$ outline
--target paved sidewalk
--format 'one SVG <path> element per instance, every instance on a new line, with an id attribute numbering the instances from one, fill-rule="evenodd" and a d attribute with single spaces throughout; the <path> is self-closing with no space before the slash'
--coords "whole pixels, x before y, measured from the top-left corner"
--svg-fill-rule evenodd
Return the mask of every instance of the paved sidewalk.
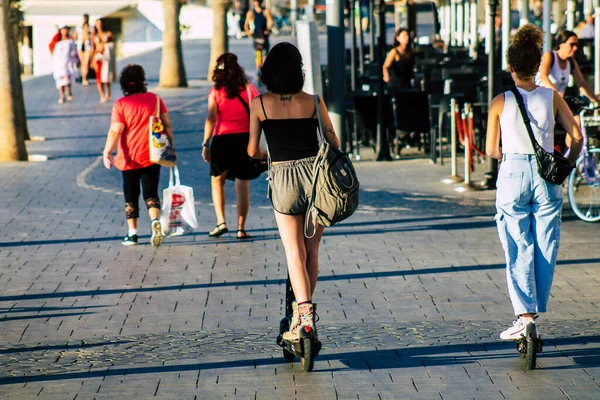
<path id="1" fill-rule="evenodd" d="M 141 246 L 126 249 L 119 243 L 126 232 L 119 171 L 104 169 L 99 160 L 110 118 L 111 104 L 100 104 L 94 87 L 75 86 L 75 103 L 58 106 L 51 77 L 25 82 L 30 133 L 47 137 L 45 142 L 28 144 L 30 152 L 54 156 L 48 163 L 0 164 L 0 326 L 0 399 L 121 399 L 125 398 L 200 399 L 534 399 L 600 399 L 600 258 L 597 254 L 600 225 L 579 222 L 565 205 L 561 254 L 549 308 L 538 324 L 546 344 L 538 359 L 540 369 L 526 372 L 513 344 L 500 342 L 497 334 L 513 320 L 506 290 L 503 256 L 494 223 L 493 192 L 457 194 L 438 181 L 449 172 L 422 159 L 355 163 L 361 180 L 361 207 L 350 220 L 326 231 L 322 246 L 320 279 L 315 296 L 320 316 L 319 328 L 323 346 L 312 374 L 301 373 L 299 363 L 286 364 L 275 341 L 282 310 L 287 266 L 262 178 L 252 182 L 252 206 L 248 224 L 253 241 L 237 241 L 232 233 L 214 241 L 205 234 L 215 225 L 207 166 L 199 157 L 209 84 L 205 82 L 208 48 L 207 42 L 188 42 L 185 46 L 186 65 L 192 89 L 159 90 L 171 112 L 179 152 L 182 182 L 194 187 L 200 228 L 195 233 L 168 239 L 158 250 L 149 246 L 149 220 L 141 217 Z M 135 59 L 146 67 L 151 87 L 157 82 L 160 53 L 154 52 Z M 231 42 L 243 62 L 253 63 L 248 42 Z M 229 225 L 234 225 L 235 207 L 227 206 Z M 232 205 L 234 189 L 229 185 L 227 195 Z M 163 171 L 161 188 L 166 186 L 167 174 Z"/>

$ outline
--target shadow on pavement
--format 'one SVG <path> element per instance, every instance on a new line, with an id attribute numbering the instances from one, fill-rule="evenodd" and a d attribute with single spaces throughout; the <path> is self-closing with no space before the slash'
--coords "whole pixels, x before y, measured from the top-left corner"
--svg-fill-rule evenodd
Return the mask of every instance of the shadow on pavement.
<path id="1" fill-rule="evenodd" d="M 123 344 L 137 342 L 133 340 L 120 340 L 118 341 L 110 341 L 98 343 L 93 343 L 89 344 L 84 342 L 67 344 L 61 345 L 44 345 L 28 347 L 18 347 L 6 349 L 0 349 L 0 354 L 23 353 L 33 352 L 38 351 L 65 350 L 75 350 L 105 346 L 114 346 Z"/>
<path id="2" fill-rule="evenodd" d="M 318 373 L 347 370 L 374 370 L 472 364 L 481 361 L 514 358 L 515 364 L 523 363 L 512 343 L 494 342 L 426 346 L 420 347 L 406 347 L 394 349 L 342 352 L 329 354 L 325 353 L 317 358 L 317 369 L 312 373 Z M 110 376 L 134 375 L 237 368 L 277 365 L 285 365 L 283 358 L 265 358 L 230 361 L 173 365 L 144 367 L 113 367 L 94 371 L 58 373 L 58 374 L 11 377 L 0 377 L 0 385 L 47 381 L 53 381 L 77 379 L 103 378 Z M 566 356 L 573 361 L 573 365 L 543 368 L 546 369 L 567 369 L 587 367 L 598 364 L 596 362 L 579 364 L 581 350 L 564 350 L 560 354 L 561 358 Z M 549 341 L 556 345 L 570 344 L 599 343 L 600 336 L 584 336 L 572 338 L 557 338 Z M 330 368 L 323 370 L 318 369 L 320 361 L 340 361 L 349 368 Z M 587 349 L 586 354 L 594 360 L 600 356 L 600 348 Z M 540 353 L 539 358 L 551 358 L 554 352 Z M 467 352 L 472 355 L 458 355 Z M 492 354 L 489 350 L 496 350 Z"/>
<path id="3" fill-rule="evenodd" d="M 205 283 L 186 285 L 186 284 L 155 287 L 103 289 L 98 290 L 76 291 L 0 296 L 0 301 L 21 301 L 52 298 L 95 296 L 134 293 L 176 291 L 203 289 L 211 288 L 245 286 L 280 285 L 285 284 L 285 279 L 262 279 L 264 280 L 242 281 L 235 281 L 219 283 Z M 331 281 L 361 279 L 375 279 L 393 277 L 403 277 L 417 275 L 437 274 L 446 273 L 457 273 L 484 270 L 496 270 L 505 268 L 505 264 L 490 264 L 486 265 L 453 266 L 418 269 L 373 272 L 332 275 L 318 277 L 320 282 Z M 600 258 L 593 259 L 561 260 L 557 261 L 559 265 L 571 265 L 600 263 Z"/>

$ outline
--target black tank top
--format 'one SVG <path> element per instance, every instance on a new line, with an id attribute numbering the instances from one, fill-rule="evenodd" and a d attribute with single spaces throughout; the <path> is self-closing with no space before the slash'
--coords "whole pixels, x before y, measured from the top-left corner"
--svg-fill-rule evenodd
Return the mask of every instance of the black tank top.
<path id="1" fill-rule="evenodd" d="M 310 118 L 272 119 L 268 119 L 264 107 L 261 94 L 259 97 L 265 118 L 261 123 L 266 139 L 270 156 L 273 162 L 296 160 L 304 158 L 316 156 L 319 150 L 319 147 L 317 134 L 318 120 L 314 118 L 316 110 Z"/>
<path id="2" fill-rule="evenodd" d="M 255 37 L 263 37 L 264 33 L 267 28 L 267 19 L 264 13 L 264 11 L 258 12 L 254 10 L 253 9 L 254 17 L 254 33 Z"/>
<path id="3" fill-rule="evenodd" d="M 394 49 L 399 58 L 399 60 L 394 59 L 391 66 L 393 73 L 392 83 L 398 86 L 398 88 L 404 89 L 411 88 L 411 80 L 414 76 L 414 72 L 413 70 L 415 62 L 413 52 L 402 54 L 400 54 L 397 49 Z"/>

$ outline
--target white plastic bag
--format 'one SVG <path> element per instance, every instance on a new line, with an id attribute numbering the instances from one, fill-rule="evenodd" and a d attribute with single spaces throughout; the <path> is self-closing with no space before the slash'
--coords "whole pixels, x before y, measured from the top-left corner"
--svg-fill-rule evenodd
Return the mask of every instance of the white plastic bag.
<path id="1" fill-rule="evenodd" d="M 193 188 L 181 185 L 177 166 L 170 168 L 169 187 L 163 190 L 163 203 L 160 220 L 164 236 L 175 236 L 184 234 L 198 228 L 195 210 Z M 175 182 L 172 180 L 175 175 Z"/>

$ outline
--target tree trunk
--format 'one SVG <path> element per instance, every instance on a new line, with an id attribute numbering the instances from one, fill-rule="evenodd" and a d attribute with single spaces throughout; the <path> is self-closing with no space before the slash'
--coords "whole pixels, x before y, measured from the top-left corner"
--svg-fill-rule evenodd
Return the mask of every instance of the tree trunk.
<path id="1" fill-rule="evenodd" d="M 3 126 L 0 130 L 0 162 L 17 161 L 23 161 L 27 160 L 27 153 L 25 145 L 26 120 L 21 122 L 19 115 L 17 115 L 15 105 L 18 97 L 15 74 L 20 82 L 20 63 L 14 57 L 14 52 L 11 47 L 16 45 L 12 37 L 12 28 L 9 17 L 10 9 L 9 1 L 2 1 L 0 8 L 0 120 L 3 121 Z"/>
<path id="2" fill-rule="evenodd" d="M 11 68 L 11 81 L 14 89 L 13 91 L 14 111 L 17 125 L 22 132 L 24 140 L 30 140 L 27 124 L 26 112 L 21 77 L 21 69 L 18 46 L 20 34 L 20 15 L 18 19 L 13 18 L 11 21 L 12 22 L 11 37 L 11 43 L 10 64 L 16 67 Z"/>
<path id="3" fill-rule="evenodd" d="M 183 59 L 179 18 L 181 4 L 179 0 L 163 0 L 163 4 L 165 23 L 163 34 L 163 43 L 159 85 L 161 87 L 188 87 Z"/>
<path id="4" fill-rule="evenodd" d="M 213 20 L 213 36 L 211 40 L 211 53 L 207 79 L 211 82 L 217 58 L 228 51 L 227 20 L 227 10 L 230 3 L 226 0 L 212 0 Z"/>

